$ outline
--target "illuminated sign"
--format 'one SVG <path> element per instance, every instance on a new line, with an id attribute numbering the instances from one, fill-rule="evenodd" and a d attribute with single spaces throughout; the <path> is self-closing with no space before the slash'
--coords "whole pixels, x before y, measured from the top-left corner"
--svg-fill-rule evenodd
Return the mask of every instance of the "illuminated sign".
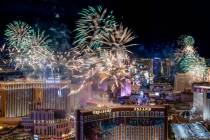
<path id="1" fill-rule="evenodd" d="M 151 111 L 151 108 L 147 108 L 138 107 L 134 108 L 134 111 Z"/>
<path id="2" fill-rule="evenodd" d="M 60 79 L 58 78 L 48 78 L 46 81 L 46 83 L 60 83 Z"/>
<path id="3" fill-rule="evenodd" d="M 109 109 L 105 109 L 103 110 L 96 110 L 92 112 L 94 115 L 98 115 L 104 113 L 109 113 L 113 110 Z"/>

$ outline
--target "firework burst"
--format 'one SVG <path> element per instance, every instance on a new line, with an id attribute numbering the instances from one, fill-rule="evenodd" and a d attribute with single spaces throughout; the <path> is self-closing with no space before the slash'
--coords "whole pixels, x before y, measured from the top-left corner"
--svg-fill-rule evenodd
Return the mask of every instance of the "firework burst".
<path id="1" fill-rule="evenodd" d="M 130 58 L 125 50 L 121 49 L 119 49 L 114 51 L 112 50 L 101 50 L 100 55 L 97 54 L 87 58 L 88 57 L 80 57 L 80 61 L 78 70 L 80 70 L 79 75 L 75 75 L 78 79 L 82 77 L 84 81 L 82 83 L 81 87 L 84 87 L 84 85 L 92 81 L 91 79 L 98 79 L 100 85 L 106 81 L 109 81 L 111 87 L 111 91 L 113 91 L 113 92 L 122 85 L 126 77 L 129 77 L 129 68 L 132 66 Z M 80 91 L 78 90 L 74 90 L 76 91 L 71 91 L 74 93 Z"/>
<path id="2" fill-rule="evenodd" d="M 32 27 L 27 24 L 27 23 L 20 21 L 15 21 L 7 25 L 7 29 L 5 30 L 6 42 L 8 46 L 13 47 L 20 49 L 24 49 L 23 50 L 27 49 L 28 45 L 29 42 L 27 42 L 31 39 L 31 35 L 33 31 Z"/>
<path id="3" fill-rule="evenodd" d="M 107 11 L 107 9 L 104 9 L 100 6 L 96 7 L 98 8 L 88 7 L 87 9 L 83 9 L 79 14 L 81 16 L 80 20 L 77 21 L 76 26 L 76 35 L 74 44 L 79 47 L 87 46 L 91 48 L 97 48 L 101 46 L 101 44 L 99 40 L 101 39 L 102 34 L 112 31 L 114 26 L 116 25 L 115 18 L 112 14 L 112 11 L 110 12 Z"/>
<path id="4" fill-rule="evenodd" d="M 184 46 L 193 46 L 195 42 L 194 38 L 192 36 L 186 35 L 181 35 L 178 39 L 177 43 L 179 44 L 177 45 Z"/>
<path id="5" fill-rule="evenodd" d="M 185 46 L 180 49 L 177 49 L 175 53 L 175 60 L 178 64 L 184 57 L 189 57 L 196 58 L 194 57 L 198 54 L 197 53 L 196 49 L 192 46 L 188 46 L 190 45 L 186 46 Z"/>
<path id="6" fill-rule="evenodd" d="M 40 31 L 40 29 L 37 29 L 37 30 L 33 32 L 31 38 L 29 42 L 31 47 L 37 47 L 44 48 L 48 48 L 51 42 L 50 38 L 49 40 L 49 35 L 46 34 L 45 31 Z"/>
<path id="7" fill-rule="evenodd" d="M 203 58 L 199 58 L 197 62 L 192 64 L 193 65 L 188 66 L 191 67 L 188 69 L 190 69 L 189 73 L 191 74 L 194 79 L 194 80 L 203 81 L 204 81 L 207 75 L 207 68 L 205 60 Z"/>
<path id="8" fill-rule="evenodd" d="M 18 21 L 14 21 L 14 22 L 7 25 L 7 28 L 5 32 L 6 39 L 9 47 L 8 46 L 9 57 L 10 55 L 10 60 L 16 64 L 15 70 L 16 69 L 20 69 L 23 71 L 37 71 L 38 69 L 42 69 L 49 66 L 51 67 L 53 63 L 54 59 L 54 58 L 51 52 L 47 49 L 49 45 L 50 41 L 49 37 L 44 33 L 46 32 L 41 32 L 39 29 L 35 30 L 24 22 Z"/>
<path id="9" fill-rule="evenodd" d="M 8 47 L 7 48 L 5 44 L 1 46 L 0 51 L 0 63 L 3 64 L 10 64 L 11 60 L 10 59 Z"/>
<path id="10" fill-rule="evenodd" d="M 136 66 L 130 66 L 132 65 L 130 57 L 129 58 L 127 47 L 134 45 L 129 43 L 135 39 L 135 37 L 130 29 L 125 28 L 121 25 L 118 26 L 115 21 L 115 19 L 111 12 L 107 12 L 107 10 L 100 7 L 95 8 L 91 7 L 86 8 L 88 9 L 83 9 L 81 13 L 80 12 L 81 17 L 76 24 L 77 27 L 75 40 L 76 47 L 70 51 L 75 52 L 74 59 L 70 59 L 69 68 L 75 67 L 73 69 L 77 71 L 77 74 L 74 73 L 74 77 L 78 78 L 83 79 L 81 86 L 76 90 L 71 92 L 74 93 L 79 92 L 86 84 L 98 80 L 100 85 L 108 80 L 110 85 L 113 92 L 118 88 L 122 86 L 126 78 L 130 78 L 131 71 L 129 71 L 130 68 Z"/>
<path id="11" fill-rule="evenodd" d="M 130 59 L 128 55 L 125 51 L 121 50 L 119 50 L 114 52 L 112 51 L 103 51 L 102 54 L 100 58 L 100 63 L 98 63 L 98 76 L 100 80 L 99 80 L 100 82 L 98 83 L 104 83 L 102 82 L 109 80 L 107 81 L 111 81 L 112 85 L 111 90 L 114 92 L 115 89 L 121 86 L 126 77 L 128 77 L 129 73 L 128 71 L 128 67 L 129 67 L 131 63 Z"/>
<path id="12" fill-rule="evenodd" d="M 126 47 L 134 45 L 135 44 L 127 44 L 130 43 L 134 38 L 135 40 L 135 37 L 132 32 L 132 31 L 127 28 L 125 28 L 121 25 L 119 26 L 115 26 L 113 30 L 110 34 L 107 33 L 102 35 L 102 40 L 101 42 L 105 45 L 112 48 L 119 48 L 119 47 L 123 49 L 127 48 Z"/>
<path id="13" fill-rule="evenodd" d="M 178 72 L 184 73 L 188 73 L 192 74 L 193 79 L 196 80 L 204 80 L 207 72 L 207 68 L 205 60 L 199 56 L 193 45 L 194 43 L 194 39 L 190 36 L 185 36 L 185 38 L 182 37 L 182 45 L 186 45 L 181 48 L 183 49 L 178 49 L 175 55 L 176 55 L 176 60 L 175 58 L 178 68 Z"/>
<path id="14" fill-rule="evenodd" d="M 49 63 L 53 63 L 52 62 L 54 59 L 52 52 L 49 51 L 48 48 L 51 41 L 52 40 L 50 40 L 48 35 L 46 35 L 44 31 L 42 33 L 39 29 L 35 32 L 34 32 L 31 38 L 30 42 L 29 46 L 30 44 L 30 48 L 27 53 L 27 54 L 32 62 L 37 64 L 37 65 L 41 64 L 42 65 L 46 65 L 49 61 Z"/>

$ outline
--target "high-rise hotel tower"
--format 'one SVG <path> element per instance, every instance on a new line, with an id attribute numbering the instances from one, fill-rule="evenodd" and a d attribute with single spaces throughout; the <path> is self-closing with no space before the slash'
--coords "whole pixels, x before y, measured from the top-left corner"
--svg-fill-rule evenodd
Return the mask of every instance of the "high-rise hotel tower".
<path id="1" fill-rule="evenodd" d="M 31 111 L 37 109 L 57 109 L 64 110 L 69 113 L 69 107 L 68 107 L 70 103 L 69 97 L 68 95 L 70 91 L 70 82 L 68 81 L 62 81 L 58 80 L 46 81 L 24 80 L 20 80 L 22 81 L 16 81 L 0 82 L 0 116 L 5 117 L 19 117 L 24 116 L 30 114 Z"/>

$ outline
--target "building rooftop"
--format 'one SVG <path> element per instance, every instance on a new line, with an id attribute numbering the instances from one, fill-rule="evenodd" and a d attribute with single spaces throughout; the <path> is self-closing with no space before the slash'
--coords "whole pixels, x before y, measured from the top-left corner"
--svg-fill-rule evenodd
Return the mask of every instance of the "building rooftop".
<path id="1" fill-rule="evenodd" d="M 118 105 L 118 104 L 114 106 L 107 107 L 101 106 L 103 107 L 96 107 L 98 106 L 82 109 L 81 108 L 80 112 L 84 113 L 95 110 L 99 110 L 114 109 L 123 109 L 138 108 L 152 108 L 157 109 L 164 110 L 166 106 L 160 105 L 145 105 L 141 106 L 137 105 Z"/>
<path id="2" fill-rule="evenodd" d="M 12 125 L 16 125 L 20 123 L 21 122 L 21 118 L 19 117 L 14 118 L 13 116 L 13 118 L 7 117 L 9 118 L 4 117 L 0 117 L 0 125 L 5 125 L 3 124 Z"/>
<path id="3" fill-rule="evenodd" d="M 66 112 L 63 110 L 49 109 L 37 109 L 39 110 L 34 110 L 33 113 L 41 112 L 39 113 L 43 112 L 47 113 L 48 112 L 53 112 L 54 114 L 54 118 L 57 119 L 62 119 L 66 118 Z"/>
<path id="4" fill-rule="evenodd" d="M 210 139 L 210 133 L 208 131 L 202 124 L 198 123 L 186 123 L 182 124 L 174 124 L 170 125 L 172 126 L 173 133 L 174 132 L 176 140 L 177 139 L 197 139 L 195 140 L 202 139 Z"/>
<path id="5" fill-rule="evenodd" d="M 18 84 L 33 83 L 42 83 L 51 84 L 54 83 L 52 84 L 56 83 L 54 84 L 59 83 L 70 83 L 70 81 L 68 80 L 58 80 L 60 81 L 56 80 L 41 80 L 27 79 L 15 79 L 17 80 L 7 81 L 1 81 L 0 84 L 4 85 L 9 84 Z"/>
<path id="6" fill-rule="evenodd" d="M 197 83 L 193 83 L 193 87 L 202 88 L 206 88 L 210 89 L 210 82 L 195 82 Z"/>

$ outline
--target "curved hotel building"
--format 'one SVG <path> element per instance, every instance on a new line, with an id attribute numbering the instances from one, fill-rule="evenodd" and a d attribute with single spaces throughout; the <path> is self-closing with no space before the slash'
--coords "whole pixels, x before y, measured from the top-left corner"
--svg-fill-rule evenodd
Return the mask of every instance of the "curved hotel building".
<path id="1" fill-rule="evenodd" d="M 168 106 L 118 106 L 120 107 L 101 108 L 91 109 L 77 110 L 76 117 L 76 130 L 77 128 L 76 140 L 167 140 L 167 129 L 168 125 L 167 118 Z"/>

